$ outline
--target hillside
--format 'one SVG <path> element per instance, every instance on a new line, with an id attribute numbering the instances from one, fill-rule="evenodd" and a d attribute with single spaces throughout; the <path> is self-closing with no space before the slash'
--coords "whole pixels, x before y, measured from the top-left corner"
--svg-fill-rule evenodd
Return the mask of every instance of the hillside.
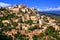
<path id="1" fill-rule="evenodd" d="M 15 5 L 12 7 L 0 8 L 0 40 L 60 40 L 60 20 L 59 22 L 60 18 L 59 20 L 60 16 L 51 15 L 45 14 L 38 12 L 39 11 L 34 8 L 29 8 L 22 4 L 20 5 Z"/>
<path id="2" fill-rule="evenodd" d="M 45 11 L 41 12 L 38 12 L 41 14 L 52 17 L 53 18 L 58 22 L 60 23 L 60 16 L 58 12 L 56 13 L 51 12 L 53 13 L 49 12 L 51 13 L 47 12 L 43 12 Z"/>

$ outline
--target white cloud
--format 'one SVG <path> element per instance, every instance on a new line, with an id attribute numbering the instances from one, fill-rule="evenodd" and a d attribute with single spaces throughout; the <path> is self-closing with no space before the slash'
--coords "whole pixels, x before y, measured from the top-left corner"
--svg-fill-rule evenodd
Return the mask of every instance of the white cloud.
<path id="1" fill-rule="evenodd" d="M 41 11 L 39 10 L 41 9 L 37 8 L 38 11 Z"/>
<path id="2" fill-rule="evenodd" d="M 58 8 L 45 8 L 44 11 L 51 11 L 56 10 L 60 10 L 60 7 L 56 7 Z"/>
<path id="3" fill-rule="evenodd" d="M 54 11 L 60 10 L 60 7 L 52 8 L 47 8 L 49 7 L 45 8 L 41 9 L 43 8 L 37 8 L 38 11 L 53 11 L 56 10 Z"/>
<path id="4" fill-rule="evenodd" d="M 11 4 L 7 4 L 7 3 L 0 2 L 0 7 L 4 7 L 11 6 Z"/>

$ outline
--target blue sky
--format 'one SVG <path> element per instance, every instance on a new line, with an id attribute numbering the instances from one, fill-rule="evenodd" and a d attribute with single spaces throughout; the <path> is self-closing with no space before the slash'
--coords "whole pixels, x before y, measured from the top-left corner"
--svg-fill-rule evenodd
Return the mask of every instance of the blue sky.
<path id="1" fill-rule="evenodd" d="M 0 0 L 0 6 L 4 6 L 2 7 L 7 6 L 11 6 L 15 4 L 24 4 L 29 7 L 33 7 L 37 9 L 38 10 L 44 11 L 53 10 L 60 10 L 60 0 Z"/>

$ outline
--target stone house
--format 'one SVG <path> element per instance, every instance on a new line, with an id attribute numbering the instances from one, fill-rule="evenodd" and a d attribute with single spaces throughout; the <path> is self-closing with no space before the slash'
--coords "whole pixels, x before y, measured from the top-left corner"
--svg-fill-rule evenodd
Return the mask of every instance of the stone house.
<path id="1" fill-rule="evenodd" d="M 36 16 L 32 16 L 30 17 L 33 22 L 33 23 L 37 23 L 37 17 Z"/>
<path id="2" fill-rule="evenodd" d="M 11 21 L 7 20 L 2 20 L 2 23 L 9 23 Z"/>

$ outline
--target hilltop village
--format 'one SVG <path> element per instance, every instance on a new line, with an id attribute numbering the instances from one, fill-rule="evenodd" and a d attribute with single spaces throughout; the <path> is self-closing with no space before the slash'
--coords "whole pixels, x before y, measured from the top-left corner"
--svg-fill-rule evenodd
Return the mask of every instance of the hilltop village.
<path id="1" fill-rule="evenodd" d="M 53 33 L 57 32 L 56 33 L 59 34 L 60 34 L 60 32 L 58 32 L 60 30 L 60 26 L 57 24 L 55 19 L 50 17 L 51 16 L 42 15 L 38 12 L 39 11 L 34 8 L 29 8 L 22 4 L 18 5 L 15 5 L 12 7 L 1 8 L 0 11 L 0 30 L 1 34 L 4 34 L 8 36 L 8 37 L 11 36 L 12 37 L 11 40 L 50 40 L 51 39 L 56 40 L 60 38 L 56 38 L 56 37 L 60 37 L 60 35 L 59 35 L 55 37 L 56 36 L 52 36 L 53 35 L 57 35 Z M 50 32 L 52 35 L 49 34 Z M 44 37 L 41 37 L 39 36 L 43 36 Z M 51 28 L 51 29 L 50 30 L 50 28 Z M 42 35 L 40 35 L 40 34 L 41 34 Z M 49 37 L 49 35 L 50 35 L 50 36 Z M 35 38 L 34 39 L 34 37 L 35 37 Z M 49 38 L 50 38 L 50 39 L 49 39 Z"/>

